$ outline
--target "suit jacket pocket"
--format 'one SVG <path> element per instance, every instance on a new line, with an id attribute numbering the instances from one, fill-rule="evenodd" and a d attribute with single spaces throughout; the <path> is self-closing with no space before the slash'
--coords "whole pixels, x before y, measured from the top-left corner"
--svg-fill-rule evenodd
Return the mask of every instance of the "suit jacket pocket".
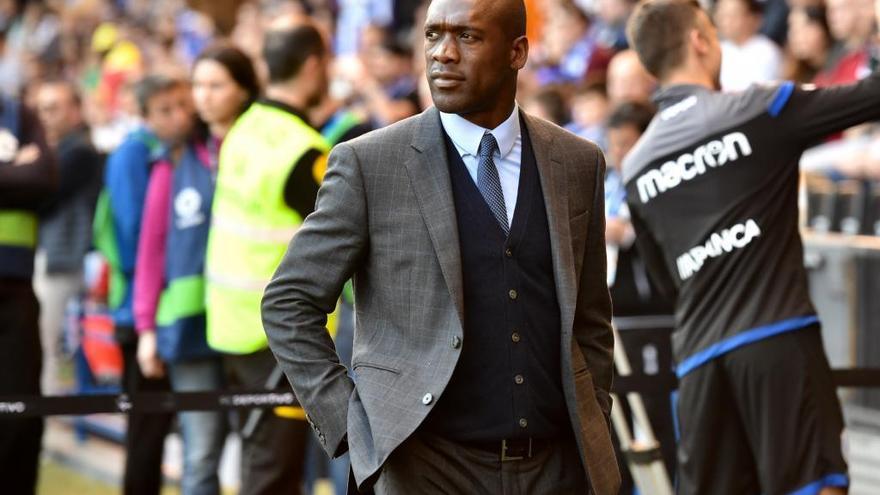
<path id="1" fill-rule="evenodd" d="M 360 368 L 367 368 L 379 370 L 389 372 L 395 374 L 400 374 L 401 372 L 399 369 L 386 365 L 369 362 L 359 362 L 352 365 L 353 370 L 357 370 Z"/>

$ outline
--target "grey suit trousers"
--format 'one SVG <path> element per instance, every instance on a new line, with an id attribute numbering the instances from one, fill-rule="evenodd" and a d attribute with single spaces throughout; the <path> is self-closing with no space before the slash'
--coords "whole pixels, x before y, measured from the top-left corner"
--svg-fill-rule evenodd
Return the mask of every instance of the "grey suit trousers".
<path id="1" fill-rule="evenodd" d="M 463 495 L 555 495 L 584 494 L 588 492 L 586 475 L 582 465 L 574 439 L 559 442 L 536 452 L 532 458 L 501 463 L 499 454 L 457 443 L 424 433 L 416 433 L 391 454 L 373 488 L 376 495 L 432 494 Z"/>

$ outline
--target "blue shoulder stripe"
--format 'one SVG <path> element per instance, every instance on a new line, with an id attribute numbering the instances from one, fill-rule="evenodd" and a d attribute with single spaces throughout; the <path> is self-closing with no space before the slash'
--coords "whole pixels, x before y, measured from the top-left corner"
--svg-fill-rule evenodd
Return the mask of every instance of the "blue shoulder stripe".
<path id="1" fill-rule="evenodd" d="M 775 97 L 768 108 L 769 114 L 773 117 L 777 117 L 781 112 L 789 100 L 795 88 L 795 83 L 789 81 L 782 84 L 778 89 Z"/>

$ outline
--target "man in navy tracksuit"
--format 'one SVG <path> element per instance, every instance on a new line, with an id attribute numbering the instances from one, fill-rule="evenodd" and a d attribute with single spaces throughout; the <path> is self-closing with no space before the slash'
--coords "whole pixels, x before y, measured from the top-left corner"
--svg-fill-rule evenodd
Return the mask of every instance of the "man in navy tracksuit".
<path id="1" fill-rule="evenodd" d="M 680 382 L 677 413 L 680 428 L 678 493 L 843 494 L 848 483 L 847 469 L 841 453 L 842 414 L 821 340 L 818 318 L 810 300 L 798 226 L 798 161 L 803 150 L 827 135 L 880 116 L 880 74 L 875 72 L 856 85 L 818 90 L 783 83 L 727 94 L 717 92 L 721 53 L 714 26 L 695 0 L 648 0 L 640 4 L 630 20 L 628 35 L 644 66 L 660 80 L 661 88 L 655 97 L 659 112 L 624 163 L 624 179 L 638 246 L 655 277 L 677 298 L 673 348 Z"/>

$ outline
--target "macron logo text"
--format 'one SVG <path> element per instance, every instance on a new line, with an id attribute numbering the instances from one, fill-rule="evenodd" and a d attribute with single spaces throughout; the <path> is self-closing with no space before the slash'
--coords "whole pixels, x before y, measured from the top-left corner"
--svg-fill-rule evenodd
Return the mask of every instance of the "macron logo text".
<path id="1" fill-rule="evenodd" d="M 747 137 L 742 132 L 734 132 L 724 136 L 720 139 L 714 140 L 700 146 L 691 153 L 684 153 L 676 159 L 668 161 L 658 168 L 648 170 L 637 179 L 637 186 L 641 203 L 647 203 L 658 195 L 706 173 L 711 168 L 719 167 L 737 160 L 742 156 L 748 156 L 752 154 L 752 147 Z"/>

